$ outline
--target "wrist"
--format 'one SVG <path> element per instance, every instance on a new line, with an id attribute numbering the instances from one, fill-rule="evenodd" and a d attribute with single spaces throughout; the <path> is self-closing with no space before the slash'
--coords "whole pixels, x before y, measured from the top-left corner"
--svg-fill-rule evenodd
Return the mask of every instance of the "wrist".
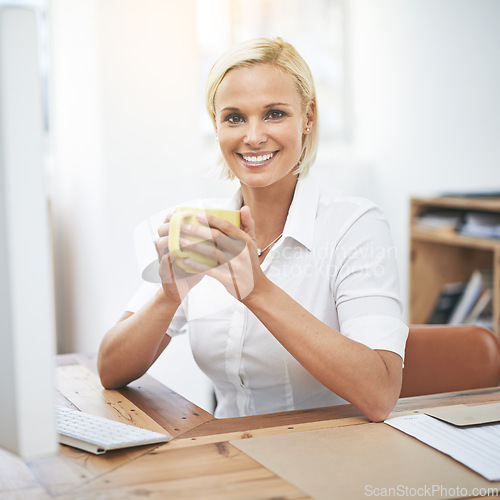
<path id="1" fill-rule="evenodd" d="M 163 307 L 173 307 L 177 308 L 180 304 L 182 302 L 180 298 L 178 290 L 176 285 L 163 284 L 162 288 L 157 291 L 156 296 L 156 302 Z"/>
<path id="2" fill-rule="evenodd" d="M 263 278 L 259 284 L 255 284 L 253 290 L 244 298 L 240 300 L 248 309 L 252 310 L 257 309 L 267 302 L 271 300 L 271 297 L 273 289 L 276 285 L 265 276 Z"/>

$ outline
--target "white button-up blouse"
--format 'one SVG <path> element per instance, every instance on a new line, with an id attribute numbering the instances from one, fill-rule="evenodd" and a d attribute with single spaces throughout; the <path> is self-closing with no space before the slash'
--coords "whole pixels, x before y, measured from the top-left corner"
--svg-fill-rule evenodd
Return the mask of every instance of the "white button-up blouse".
<path id="1" fill-rule="evenodd" d="M 401 319 L 402 305 L 400 300 L 396 256 L 387 221 L 377 206 L 364 199 L 347 196 L 339 191 L 318 186 L 308 178 L 298 181 L 282 237 L 270 251 L 261 266 L 266 276 L 321 321 L 351 339 L 375 349 L 395 352 L 403 358 L 408 329 Z M 188 332 L 194 359 L 213 382 L 217 399 L 216 417 L 231 417 L 342 404 L 344 400 L 325 387 L 294 359 L 250 310 L 231 296 L 219 282 L 205 276 L 189 293 L 177 311 L 166 333 L 171 336 Z M 128 305 L 127 310 L 134 313 L 151 298 L 161 285 L 144 282 Z M 227 208 L 240 209 L 243 198 L 239 190 L 230 202 L 224 202 Z M 211 202 L 205 199 L 204 206 L 209 207 Z"/>

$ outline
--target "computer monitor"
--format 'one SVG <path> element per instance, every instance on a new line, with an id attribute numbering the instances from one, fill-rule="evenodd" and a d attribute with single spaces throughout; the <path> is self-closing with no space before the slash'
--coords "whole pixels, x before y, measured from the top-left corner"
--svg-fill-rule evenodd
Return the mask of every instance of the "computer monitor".
<path id="1" fill-rule="evenodd" d="M 52 260 L 46 179 L 43 169 L 43 149 L 44 131 L 36 13 L 32 9 L 16 7 L 3 7 L 0 3 L 0 446 L 25 458 L 32 458 L 56 452 L 57 444 L 54 422 L 54 383 L 55 325 Z"/>

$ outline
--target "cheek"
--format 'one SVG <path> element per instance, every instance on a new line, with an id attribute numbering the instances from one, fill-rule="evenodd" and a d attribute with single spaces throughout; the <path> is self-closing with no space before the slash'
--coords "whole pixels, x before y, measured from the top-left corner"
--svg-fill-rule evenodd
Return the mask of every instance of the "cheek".
<path id="1" fill-rule="evenodd" d="M 219 131 L 218 140 L 219 146 L 222 151 L 233 149 L 238 145 L 241 139 L 237 131 L 225 129 Z"/>
<path id="2" fill-rule="evenodd" d="M 301 151 L 302 147 L 302 129 L 294 126 L 289 128 L 283 136 L 283 140 L 289 145 L 292 150 Z"/>

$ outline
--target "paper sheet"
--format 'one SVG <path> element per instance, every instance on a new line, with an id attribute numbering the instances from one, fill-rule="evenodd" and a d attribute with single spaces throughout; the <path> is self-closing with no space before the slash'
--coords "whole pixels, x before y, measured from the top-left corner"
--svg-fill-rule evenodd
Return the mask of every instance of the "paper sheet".
<path id="1" fill-rule="evenodd" d="M 500 481 L 500 424 L 492 424 L 473 427 L 459 428 L 436 419 L 424 414 L 396 417 L 385 421 L 385 423 L 407 434 L 448 455 L 491 481 Z"/>
<path id="2" fill-rule="evenodd" d="M 433 409 L 425 411 L 426 414 L 448 423 L 458 426 L 467 426 L 494 423 L 500 423 L 500 403 L 491 403 L 474 406 L 456 405 L 445 408 Z"/>
<path id="3" fill-rule="evenodd" d="M 429 497 L 434 500 L 476 497 L 481 494 L 495 496 L 500 488 L 500 482 L 493 483 L 448 456 L 384 423 L 369 423 L 333 428 L 289 433 L 235 440 L 230 443 L 276 474 L 317 500 L 364 500 L 368 497 L 403 498 Z"/>

